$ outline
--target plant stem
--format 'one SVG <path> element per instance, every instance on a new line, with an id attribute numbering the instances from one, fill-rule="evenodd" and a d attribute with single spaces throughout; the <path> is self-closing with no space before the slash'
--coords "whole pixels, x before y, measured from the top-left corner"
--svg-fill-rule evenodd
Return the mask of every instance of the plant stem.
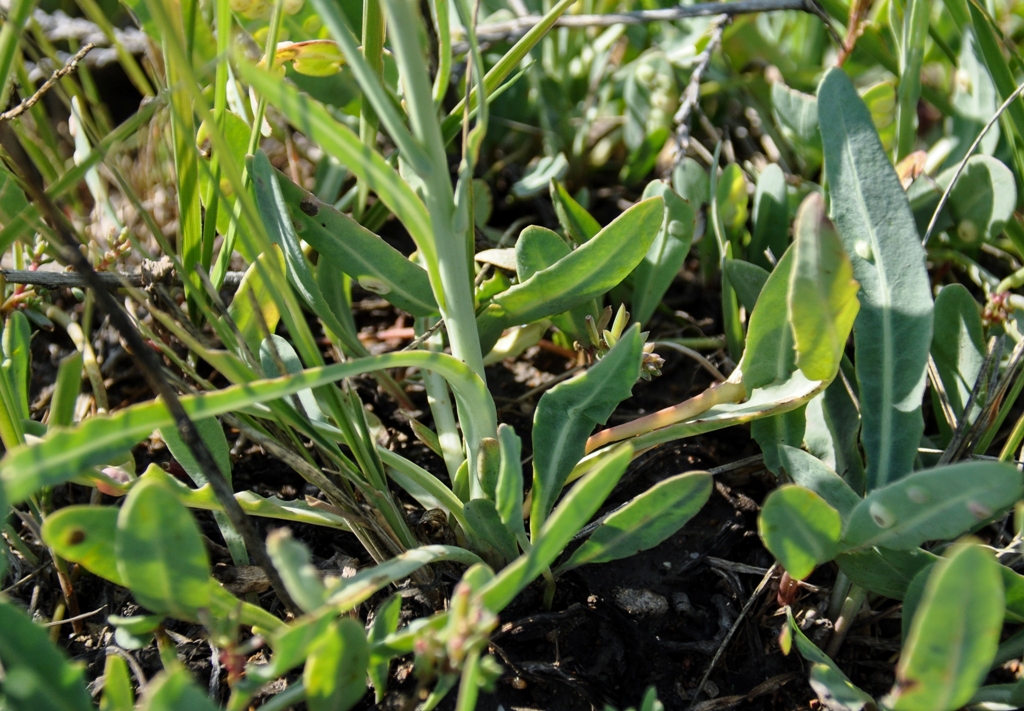
<path id="1" fill-rule="evenodd" d="M 599 448 L 621 440 L 641 435 L 671 425 L 693 419 L 716 405 L 742 401 L 746 396 L 746 391 L 742 383 L 726 381 L 714 384 L 701 394 L 678 404 L 618 426 L 605 429 L 591 436 L 587 441 L 586 450 L 588 454 Z"/>

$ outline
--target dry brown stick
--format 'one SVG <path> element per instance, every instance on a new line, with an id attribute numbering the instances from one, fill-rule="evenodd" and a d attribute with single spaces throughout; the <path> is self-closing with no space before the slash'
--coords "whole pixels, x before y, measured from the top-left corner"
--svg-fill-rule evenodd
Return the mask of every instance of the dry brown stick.
<path id="1" fill-rule="evenodd" d="M 61 78 L 76 70 L 78 65 L 95 46 L 91 43 L 87 43 L 62 67 L 54 72 L 39 88 L 34 94 L 21 102 L 14 108 L 0 114 L 0 122 L 6 121 L 16 118 L 36 104 Z"/>
<path id="2" fill-rule="evenodd" d="M 56 272 L 33 270 L 12 270 L 0 269 L 0 274 L 8 283 L 36 286 L 48 289 L 73 288 L 86 288 L 92 285 L 85 276 L 78 272 Z M 154 270 L 144 265 L 140 270 L 133 272 L 96 272 L 96 279 L 106 289 L 117 290 L 123 287 L 125 283 L 133 287 L 142 288 L 157 284 L 166 284 L 181 285 L 181 280 L 174 269 L 163 272 Z M 227 272 L 224 282 L 224 288 L 232 290 L 237 288 L 245 272 Z"/>
<path id="3" fill-rule="evenodd" d="M 563 15 L 554 22 L 556 27 L 607 27 L 620 24 L 631 25 L 712 16 L 721 14 L 734 15 L 785 10 L 798 10 L 821 16 L 822 10 L 812 0 L 736 0 L 732 2 L 706 2 L 661 9 L 590 15 Z M 540 15 L 528 15 L 502 22 L 480 25 L 476 33 L 478 42 L 498 41 L 512 38 L 529 30 L 543 19 Z"/>
<path id="4" fill-rule="evenodd" d="M 104 285 L 80 248 L 81 244 L 69 220 L 46 193 L 42 176 L 23 148 L 20 139 L 8 123 L 0 123 L 0 143 L 21 173 L 21 183 L 43 216 L 55 231 L 59 241 L 51 243 L 65 262 L 86 278 L 87 285 L 94 290 L 97 301 L 107 313 L 111 323 L 121 335 L 153 392 L 161 398 L 176 423 L 179 434 L 212 486 L 217 498 L 235 529 L 241 534 L 255 562 L 265 570 L 277 595 L 288 610 L 297 615 L 302 613 L 289 594 L 278 572 L 271 563 L 265 547 L 254 526 L 237 501 L 230 486 L 181 403 L 177 393 L 162 373 L 162 365 L 156 353 L 148 347 L 128 316 Z"/>

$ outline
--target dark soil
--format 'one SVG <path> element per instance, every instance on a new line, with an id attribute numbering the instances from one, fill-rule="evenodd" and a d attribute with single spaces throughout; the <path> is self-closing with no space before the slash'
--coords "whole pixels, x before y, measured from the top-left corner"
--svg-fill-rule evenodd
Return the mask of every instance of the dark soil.
<path id="1" fill-rule="evenodd" d="M 798 709 L 818 707 L 799 655 L 783 656 L 776 642 L 784 617 L 776 600 L 777 575 L 756 595 L 726 644 L 726 638 L 774 561 L 757 536 L 757 510 L 774 481 L 759 463 L 729 467 L 759 453 L 745 428 L 735 428 L 659 447 L 635 462 L 605 506 L 607 511 L 666 478 L 687 471 L 721 468 L 712 498 L 696 518 L 664 544 L 626 560 L 576 569 L 560 579 L 552 608 L 543 610 L 541 586 L 531 587 L 503 612 L 490 649 L 506 670 L 493 693 L 481 695 L 479 709 L 543 709 L 551 711 L 636 706 L 652 684 L 667 709 L 687 709 L 694 700 L 700 709 Z M 79 612 L 97 611 L 82 622 L 80 632 L 63 625 L 58 640 L 72 658 L 85 664 L 89 680 L 100 681 L 105 656 L 116 647 L 130 658 L 137 674 L 149 678 L 161 668 L 155 644 L 128 650 L 105 621 L 108 614 L 132 615 L 140 612 L 127 592 L 79 570 L 72 573 Z M 565 372 L 572 363 L 550 350 L 535 348 L 517 361 L 491 367 L 486 373 L 503 421 L 515 426 L 527 446 L 537 386 Z M 851 633 L 838 659 L 860 687 L 881 695 L 892 685 L 890 657 L 898 647 L 899 615 L 879 615 Z M 615 415 L 622 421 L 678 402 L 708 386 L 708 375 L 680 355 L 668 351 L 663 375 L 649 383 L 641 382 Z M 291 469 L 244 442 L 237 450 L 233 474 L 235 488 L 290 499 L 318 493 Z M 716 334 L 717 292 L 704 289 L 694 275 L 677 281 L 665 304 L 685 318 L 655 320 L 654 333 L 677 333 L 696 324 Z M 216 698 L 227 699 L 226 670 L 199 627 L 168 620 L 167 630 L 181 658 Z M 391 431 L 393 448 L 445 479 L 444 464 L 414 437 L 407 422 L 369 378 L 358 381 L 359 393 Z M 330 570 L 371 563 L 353 535 L 293 524 L 294 534 L 311 548 L 317 565 Z M 100 357 L 120 365 L 109 376 L 112 408 L 151 397 L 138 375 L 126 366 L 115 336 L 103 327 L 95 333 Z M 72 345 L 42 330 L 34 338 L 33 396 L 41 412 L 58 360 Z M 62 596 L 52 566 L 44 565 L 39 573 L 9 590 L 21 604 L 49 618 Z M 412 709 L 418 698 L 417 680 L 408 657 L 392 665 L 393 684 L 383 708 Z M 829 565 L 814 573 L 794 610 L 815 609 L 821 619 L 835 572 Z M 364 331 L 375 332 L 402 324 L 401 317 L 366 294 L 357 321 Z M 183 476 L 164 448 L 145 442 L 134 451 L 140 473 L 151 461 Z M 211 515 L 198 513 L 215 564 L 223 568 L 227 555 Z M 70 485 L 53 492 L 53 506 L 88 502 L 93 491 Z M 403 620 L 433 613 L 423 597 L 412 594 L 404 601 Z M 693 696 L 715 654 L 725 646 L 699 698 Z M 424 394 L 412 387 L 410 395 L 430 424 Z M 258 598 L 267 608 L 282 613 L 272 593 L 264 592 Z M 440 579 L 450 588 L 457 580 L 458 570 L 440 570 Z M 386 596 L 382 593 L 359 609 L 364 619 Z M 807 633 L 820 640 L 829 630 L 812 626 Z M 263 533 L 281 524 L 257 519 Z M 360 708 L 373 708 L 371 693 Z M 454 692 L 443 707 L 454 706 Z M 11 576 L 18 581 L 28 570 Z"/>

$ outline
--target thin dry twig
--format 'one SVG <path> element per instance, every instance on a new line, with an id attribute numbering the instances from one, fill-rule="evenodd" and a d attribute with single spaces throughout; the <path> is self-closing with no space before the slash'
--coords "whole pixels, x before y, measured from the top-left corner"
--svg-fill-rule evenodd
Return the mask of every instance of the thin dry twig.
<path id="1" fill-rule="evenodd" d="M 697 18 L 724 14 L 728 16 L 784 10 L 798 10 L 821 16 L 822 10 L 811 0 L 738 0 L 734 2 L 706 2 L 661 9 L 589 15 L 563 15 L 556 20 L 555 26 L 576 28 L 607 27 L 620 24 L 629 25 Z M 507 21 L 482 25 L 477 28 L 476 34 L 478 42 L 491 42 L 511 39 L 524 34 L 543 19 L 540 15 L 526 15 Z"/>
<path id="2" fill-rule="evenodd" d="M 97 272 L 96 277 L 105 289 L 117 290 L 123 287 L 125 283 L 135 288 L 145 288 L 156 284 L 179 285 L 183 282 L 174 269 L 160 270 L 152 268 L 162 263 L 148 261 L 136 272 Z M 73 288 L 86 288 L 92 285 L 86 277 L 78 272 L 59 272 L 32 270 L 12 270 L 0 269 L 0 274 L 8 283 L 36 286 L 48 289 Z M 227 272 L 224 282 L 224 288 L 230 290 L 237 289 L 245 272 Z"/>
<path id="3" fill-rule="evenodd" d="M 64 66 L 57 70 L 40 86 L 38 90 L 11 110 L 0 113 L 0 122 L 14 119 L 33 107 L 60 79 L 76 70 L 78 65 L 95 46 L 91 43 L 87 43 L 79 49 Z"/>
<path id="4" fill-rule="evenodd" d="M 689 709 L 694 709 L 697 705 L 697 701 L 718 661 L 728 646 L 732 638 L 747 614 L 760 594 L 767 586 L 779 566 L 776 562 L 766 573 L 747 601 L 719 646 L 707 669 L 701 679 L 691 698 Z"/>
<path id="5" fill-rule="evenodd" d="M 721 13 L 712 22 L 710 29 L 710 37 L 702 52 L 698 56 L 678 109 L 673 118 L 676 128 L 675 138 L 676 142 L 676 158 L 677 162 L 681 161 L 685 155 L 690 143 L 690 135 L 692 114 L 697 105 L 701 80 L 710 63 L 713 54 L 721 42 L 724 29 L 730 18 L 729 14 Z"/>

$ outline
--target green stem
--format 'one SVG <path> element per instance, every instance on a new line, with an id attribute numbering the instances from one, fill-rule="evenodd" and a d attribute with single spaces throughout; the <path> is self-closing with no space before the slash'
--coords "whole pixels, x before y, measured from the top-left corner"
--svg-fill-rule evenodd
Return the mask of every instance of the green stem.
<path id="1" fill-rule="evenodd" d="M 453 355 L 468 365 L 481 379 L 485 378 L 474 304 L 471 275 L 468 271 L 467 236 L 456 234 L 453 225 L 455 199 L 449 175 L 447 157 L 424 63 L 417 26 L 407 18 L 419 14 L 418 4 L 410 0 L 388 0 L 388 23 L 397 62 L 400 68 L 414 138 L 426 153 L 429 165 L 419 174 L 436 246 L 441 292 L 435 294 L 444 319 Z"/>

